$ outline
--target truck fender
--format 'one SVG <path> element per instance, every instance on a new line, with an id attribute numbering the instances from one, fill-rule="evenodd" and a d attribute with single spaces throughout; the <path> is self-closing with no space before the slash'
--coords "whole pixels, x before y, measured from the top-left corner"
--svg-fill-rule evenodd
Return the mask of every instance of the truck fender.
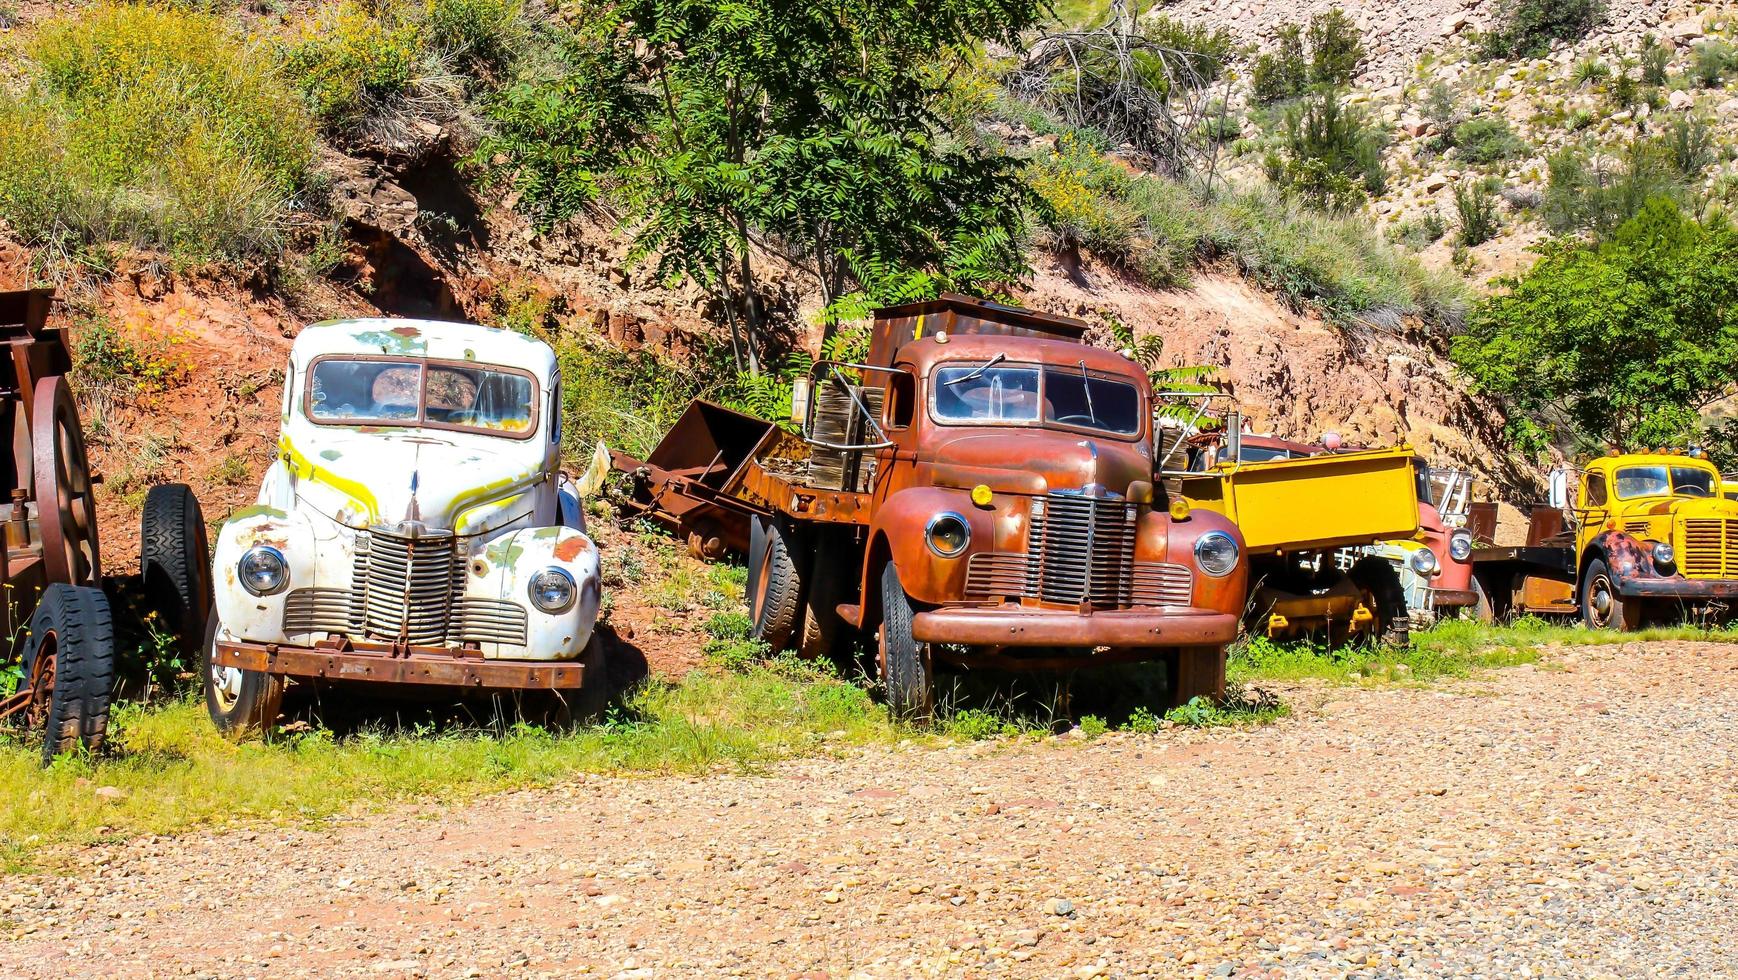
<path id="1" fill-rule="evenodd" d="M 1639 539 L 1622 531 L 1608 530 L 1596 535 L 1585 549 L 1578 569 L 1577 588 L 1585 577 L 1588 566 L 1595 557 L 1604 560 L 1613 577 L 1620 582 L 1630 579 L 1659 577 L 1650 550 Z"/>
<path id="2" fill-rule="evenodd" d="M 283 607 L 289 593 L 298 589 L 337 583 L 320 581 L 320 570 L 316 566 L 316 531 L 305 513 L 281 510 L 263 503 L 238 511 L 221 528 L 213 554 L 214 607 L 224 628 L 233 636 L 258 642 L 282 642 Z M 275 547 L 285 558 L 289 572 L 288 584 L 281 592 L 255 597 L 239 584 L 237 564 L 243 553 L 256 546 Z"/>
<path id="3" fill-rule="evenodd" d="M 893 494 L 877 509 L 871 529 L 871 542 L 879 541 L 886 557 L 878 564 L 865 561 L 864 592 L 875 591 L 878 600 L 882 566 L 889 560 L 895 565 L 906 591 L 917 601 L 934 604 L 963 596 L 967 565 L 971 554 L 992 550 L 998 537 L 994 523 L 997 514 L 973 506 L 966 491 L 929 486 L 907 488 Z M 942 512 L 952 512 L 967 522 L 972 538 L 963 553 L 953 558 L 942 558 L 931 551 L 925 543 L 925 531 L 931 519 Z"/>

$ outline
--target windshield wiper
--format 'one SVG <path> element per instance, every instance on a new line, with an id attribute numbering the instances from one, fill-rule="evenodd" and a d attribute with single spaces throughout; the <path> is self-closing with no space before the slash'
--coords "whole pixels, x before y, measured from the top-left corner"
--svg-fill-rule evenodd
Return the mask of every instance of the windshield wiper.
<path id="1" fill-rule="evenodd" d="M 1090 379 L 1083 359 L 1077 362 L 1082 374 L 1083 390 L 1089 417 L 1094 425 L 1102 424 L 1097 419 L 1090 388 Z"/>
<path id="2" fill-rule="evenodd" d="M 944 386 L 952 386 L 981 378 L 988 370 L 1006 359 L 1006 353 L 997 353 L 985 364 L 966 375 L 942 382 Z"/>

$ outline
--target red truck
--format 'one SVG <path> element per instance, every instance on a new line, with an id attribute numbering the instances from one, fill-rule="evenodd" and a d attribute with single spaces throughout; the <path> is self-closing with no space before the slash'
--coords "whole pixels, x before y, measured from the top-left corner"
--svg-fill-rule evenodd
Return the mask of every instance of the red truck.
<path id="1" fill-rule="evenodd" d="M 1145 371 L 1128 357 L 1084 344 L 1082 321 L 952 295 L 876 311 L 868 359 L 862 363 L 817 362 L 793 399 L 803 438 L 715 405 L 696 403 L 645 462 L 617 455 L 616 466 L 635 475 L 638 506 L 679 533 L 705 532 L 712 544 L 747 539 L 750 611 L 756 635 L 774 648 L 830 654 L 847 630 L 872 634 L 889 705 L 901 717 L 924 718 L 932 708 L 936 666 L 1063 669 L 1115 661 L 1164 660 L 1174 702 L 1223 695 L 1226 647 L 1237 635 L 1247 576 L 1240 533 L 1229 520 L 1168 496 L 1154 467 L 1153 392 Z"/>

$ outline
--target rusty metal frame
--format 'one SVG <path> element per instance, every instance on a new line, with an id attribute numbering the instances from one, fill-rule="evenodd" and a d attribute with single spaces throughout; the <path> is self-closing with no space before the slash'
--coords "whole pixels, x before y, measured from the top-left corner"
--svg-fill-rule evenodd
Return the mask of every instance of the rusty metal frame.
<path id="1" fill-rule="evenodd" d="M 585 666 L 578 662 L 543 662 L 483 659 L 477 651 L 455 651 L 445 648 L 407 647 L 339 640 L 324 641 L 313 647 L 219 640 L 212 656 L 213 664 L 278 675 L 337 681 L 362 681 L 482 689 L 571 690 L 586 685 Z"/>

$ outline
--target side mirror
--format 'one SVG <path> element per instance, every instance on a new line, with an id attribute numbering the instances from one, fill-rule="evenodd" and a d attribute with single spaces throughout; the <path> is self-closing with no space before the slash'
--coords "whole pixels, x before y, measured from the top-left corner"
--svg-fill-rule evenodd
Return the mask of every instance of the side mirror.
<path id="1" fill-rule="evenodd" d="M 806 423 L 808 412 L 811 388 L 811 380 L 809 376 L 805 375 L 796 378 L 793 384 L 791 411 L 791 420 L 800 426 Z"/>
<path id="2" fill-rule="evenodd" d="M 1232 412 L 1227 414 L 1225 422 L 1226 455 L 1234 465 L 1241 464 L 1242 417 L 1240 412 Z"/>
<path id="3" fill-rule="evenodd" d="M 1548 478 L 1548 503 L 1553 509 L 1564 510 L 1570 508 L 1569 478 L 1569 472 L 1562 468 L 1556 468 L 1551 471 Z"/>

